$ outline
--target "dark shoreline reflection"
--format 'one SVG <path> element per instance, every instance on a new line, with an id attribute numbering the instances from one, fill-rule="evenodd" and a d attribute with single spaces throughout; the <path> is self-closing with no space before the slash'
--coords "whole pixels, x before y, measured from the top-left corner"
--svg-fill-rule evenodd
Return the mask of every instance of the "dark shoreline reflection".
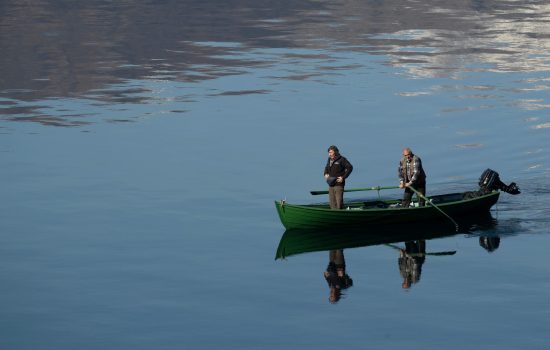
<path id="1" fill-rule="evenodd" d="M 194 84 L 224 76 L 246 74 L 251 68 L 281 65 L 292 67 L 291 71 L 265 79 L 303 80 L 335 74 L 342 70 L 360 69 L 358 65 L 339 61 L 338 54 L 343 51 L 382 56 L 387 64 L 402 69 L 414 77 L 450 77 L 461 71 L 535 72 L 548 70 L 546 47 L 549 37 L 538 29 L 546 24 L 545 1 L 506 3 L 493 0 L 469 3 L 446 1 L 411 2 L 406 6 L 396 0 L 378 2 L 350 1 L 292 1 L 238 0 L 227 2 L 194 0 L 153 2 L 144 0 L 108 2 L 96 0 L 75 2 L 49 0 L 31 3 L 9 0 L 2 2 L 0 20 L 0 41 L 2 48 L 0 59 L 0 97 L 21 103 L 1 112 L 9 115 L 8 121 L 40 123 L 57 126 L 78 126 L 81 121 L 71 122 L 71 116 L 50 116 L 36 117 L 32 111 L 16 110 L 25 107 L 24 102 L 81 97 L 106 103 L 146 103 L 155 99 L 155 92 L 146 81 L 173 81 Z M 205 94 L 224 96 L 243 93 L 239 89 Z M 269 93 L 268 89 L 259 88 L 256 93 Z M 186 95 L 173 98 L 194 99 Z M 66 119 L 49 121 L 48 117 Z"/>
<path id="2" fill-rule="evenodd" d="M 263 21 L 274 17 L 289 18 L 296 12 L 303 13 L 316 8 L 322 9 L 323 5 L 313 1 L 275 3 L 268 1 L 235 1 L 230 4 L 195 0 L 154 2 L 146 1 L 118 1 L 112 4 L 101 1 L 89 1 L 70 5 L 65 1 L 42 1 L 31 5 L 11 0 L 3 2 L 0 20 L 0 41 L 2 45 L 2 56 L 0 60 L 0 92 L 7 97 L 28 101 L 52 97 L 77 96 L 131 79 L 159 79 L 195 82 L 233 74 L 240 74 L 242 68 L 266 63 L 260 60 L 235 56 L 235 52 L 243 52 L 252 47 L 294 47 L 293 41 L 284 37 L 292 31 L 292 26 L 272 24 Z M 305 17 L 304 21 L 312 20 Z"/>
<path id="3" fill-rule="evenodd" d="M 276 260 L 305 253 L 329 251 L 329 263 L 324 275 L 329 287 L 329 301 L 334 304 L 340 300 L 344 290 L 353 286 L 353 279 L 346 273 L 345 249 L 382 245 L 390 247 L 398 251 L 398 268 L 403 280 L 401 286 L 407 290 L 420 281 L 422 268 L 427 256 L 452 256 L 457 252 L 453 250 L 437 252 L 432 252 L 427 249 L 427 242 L 433 239 L 453 236 L 459 234 L 471 234 L 475 232 L 480 235 L 480 241 L 486 241 L 486 237 L 491 237 L 490 241 L 499 237 L 492 233 L 483 234 L 484 231 L 492 231 L 498 224 L 497 220 L 488 212 L 480 215 L 456 220 L 459 226 L 458 233 L 448 221 L 402 225 L 389 225 L 370 227 L 364 230 L 347 230 L 343 231 L 331 230 L 286 230 L 280 240 L 275 256 Z M 482 243 L 482 247 L 486 248 Z"/>

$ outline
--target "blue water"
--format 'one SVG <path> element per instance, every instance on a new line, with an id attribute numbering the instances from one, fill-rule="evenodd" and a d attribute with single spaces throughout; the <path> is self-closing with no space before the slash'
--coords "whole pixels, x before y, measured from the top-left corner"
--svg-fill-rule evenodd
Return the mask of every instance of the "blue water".
<path id="1" fill-rule="evenodd" d="M 6 0 L 0 13 L 0 162 L 0 349 L 217 349 L 223 347 L 247 349 L 418 348 L 544 349 L 549 335 L 547 290 L 550 286 L 547 247 L 550 243 L 549 141 L 548 5 L 544 1 L 500 3 L 410 2 L 265 2 L 235 1 L 224 7 L 215 1 L 137 2 L 70 4 L 57 0 L 26 5 Z M 323 275 L 330 257 L 327 250 L 274 259 L 283 231 L 272 201 L 305 203 L 327 200 L 308 193 L 326 188 L 322 175 L 328 145 L 335 143 L 354 166 L 348 188 L 397 185 L 397 166 L 402 148 L 408 146 L 422 158 L 428 177 L 428 194 L 476 189 L 479 175 L 488 167 L 498 171 L 504 183 L 517 182 L 523 193 L 515 197 L 504 193 L 491 212 L 495 225 L 426 241 L 427 252 L 456 251 L 454 255 L 426 256 L 420 280 L 404 290 L 398 264 L 398 252 L 385 244 L 345 249 L 346 267 L 354 282 L 337 303 L 329 303 L 329 290 Z M 490 252 L 479 244 L 484 237 L 498 239 L 498 248 Z M 347 198 L 374 197 L 376 193 L 348 193 Z M 400 191 L 389 191 L 383 195 L 400 197 Z"/>

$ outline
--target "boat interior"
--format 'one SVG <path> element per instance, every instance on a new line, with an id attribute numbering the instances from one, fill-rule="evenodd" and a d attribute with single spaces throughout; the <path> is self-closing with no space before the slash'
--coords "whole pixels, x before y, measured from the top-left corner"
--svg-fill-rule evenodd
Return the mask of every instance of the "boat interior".
<path id="1" fill-rule="evenodd" d="M 378 199 L 376 200 L 358 201 L 354 201 L 346 202 L 345 208 L 349 210 L 362 210 L 373 209 L 396 208 L 401 208 L 401 199 Z M 465 194 L 461 192 L 459 193 L 454 193 L 439 195 L 429 197 L 433 204 L 441 204 L 461 201 L 465 199 Z M 411 202 L 410 207 L 418 207 L 419 204 L 417 196 L 414 196 Z"/>

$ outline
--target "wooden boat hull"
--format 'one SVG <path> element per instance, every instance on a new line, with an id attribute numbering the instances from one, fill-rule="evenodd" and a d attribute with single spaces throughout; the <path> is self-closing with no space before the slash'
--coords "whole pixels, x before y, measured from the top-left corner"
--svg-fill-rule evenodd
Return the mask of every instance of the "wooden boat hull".
<path id="1" fill-rule="evenodd" d="M 331 210 L 327 204 L 305 205 L 295 205 L 280 201 L 274 202 L 280 219 L 286 229 L 347 228 L 364 228 L 370 225 L 397 224 L 402 224 L 440 219 L 445 217 L 440 210 L 429 204 L 423 207 L 395 208 L 390 207 L 400 201 L 397 200 L 389 200 L 385 201 L 359 201 L 346 203 L 346 209 L 338 210 Z M 472 214 L 477 214 L 488 211 L 498 200 L 500 192 L 494 191 L 484 195 L 468 199 L 463 199 L 463 193 L 453 193 L 432 197 L 433 203 L 446 214 L 455 219 Z"/>

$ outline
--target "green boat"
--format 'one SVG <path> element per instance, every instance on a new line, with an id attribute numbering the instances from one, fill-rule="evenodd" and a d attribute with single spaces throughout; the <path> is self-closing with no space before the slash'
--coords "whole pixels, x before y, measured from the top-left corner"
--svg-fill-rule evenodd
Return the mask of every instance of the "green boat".
<path id="1" fill-rule="evenodd" d="M 366 228 L 374 225 L 397 224 L 403 224 L 432 221 L 446 220 L 455 225 L 457 220 L 462 217 L 479 214 L 488 211 L 498 200 L 501 191 L 493 190 L 487 193 L 474 196 L 468 196 L 473 192 L 443 194 L 430 197 L 425 206 L 420 207 L 417 202 L 413 202 L 413 206 L 406 208 L 399 207 L 401 200 L 397 199 L 363 200 L 350 201 L 345 203 L 345 208 L 340 210 L 332 210 L 327 203 L 300 205 L 291 204 L 284 201 L 274 201 L 281 222 L 286 229 L 293 229 Z"/>
<path id="2" fill-rule="evenodd" d="M 501 191 L 514 195 L 521 194 L 518 186 L 513 182 L 507 185 L 501 181 L 498 172 L 487 168 L 480 177 L 478 183 L 479 189 L 475 191 L 461 192 L 437 195 L 427 198 L 410 186 L 409 188 L 416 193 L 417 201 L 408 207 L 400 207 L 401 199 L 353 200 L 345 203 L 345 209 L 331 210 L 328 203 L 301 205 L 290 204 L 283 200 L 274 202 L 281 222 L 286 229 L 343 229 L 354 228 L 365 229 L 371 226 L 380 225 L 410 225 L 414 223 L 433 222 L 444 220 L 454 225 L 456 231 L 459 232 L 459 219 L 472 216 L 477 216 L 487 212 L 498 200 Z M 347 189 L 343 192 L 349 192 L 398 188 L 395 186 L 375 187 L 356 189 Z M 426 206 L 419 206 L 418 200 L 419 196 L 426 201 Z M 326 191 L 311 191 L 312 195 L 329 193 Z"/>

